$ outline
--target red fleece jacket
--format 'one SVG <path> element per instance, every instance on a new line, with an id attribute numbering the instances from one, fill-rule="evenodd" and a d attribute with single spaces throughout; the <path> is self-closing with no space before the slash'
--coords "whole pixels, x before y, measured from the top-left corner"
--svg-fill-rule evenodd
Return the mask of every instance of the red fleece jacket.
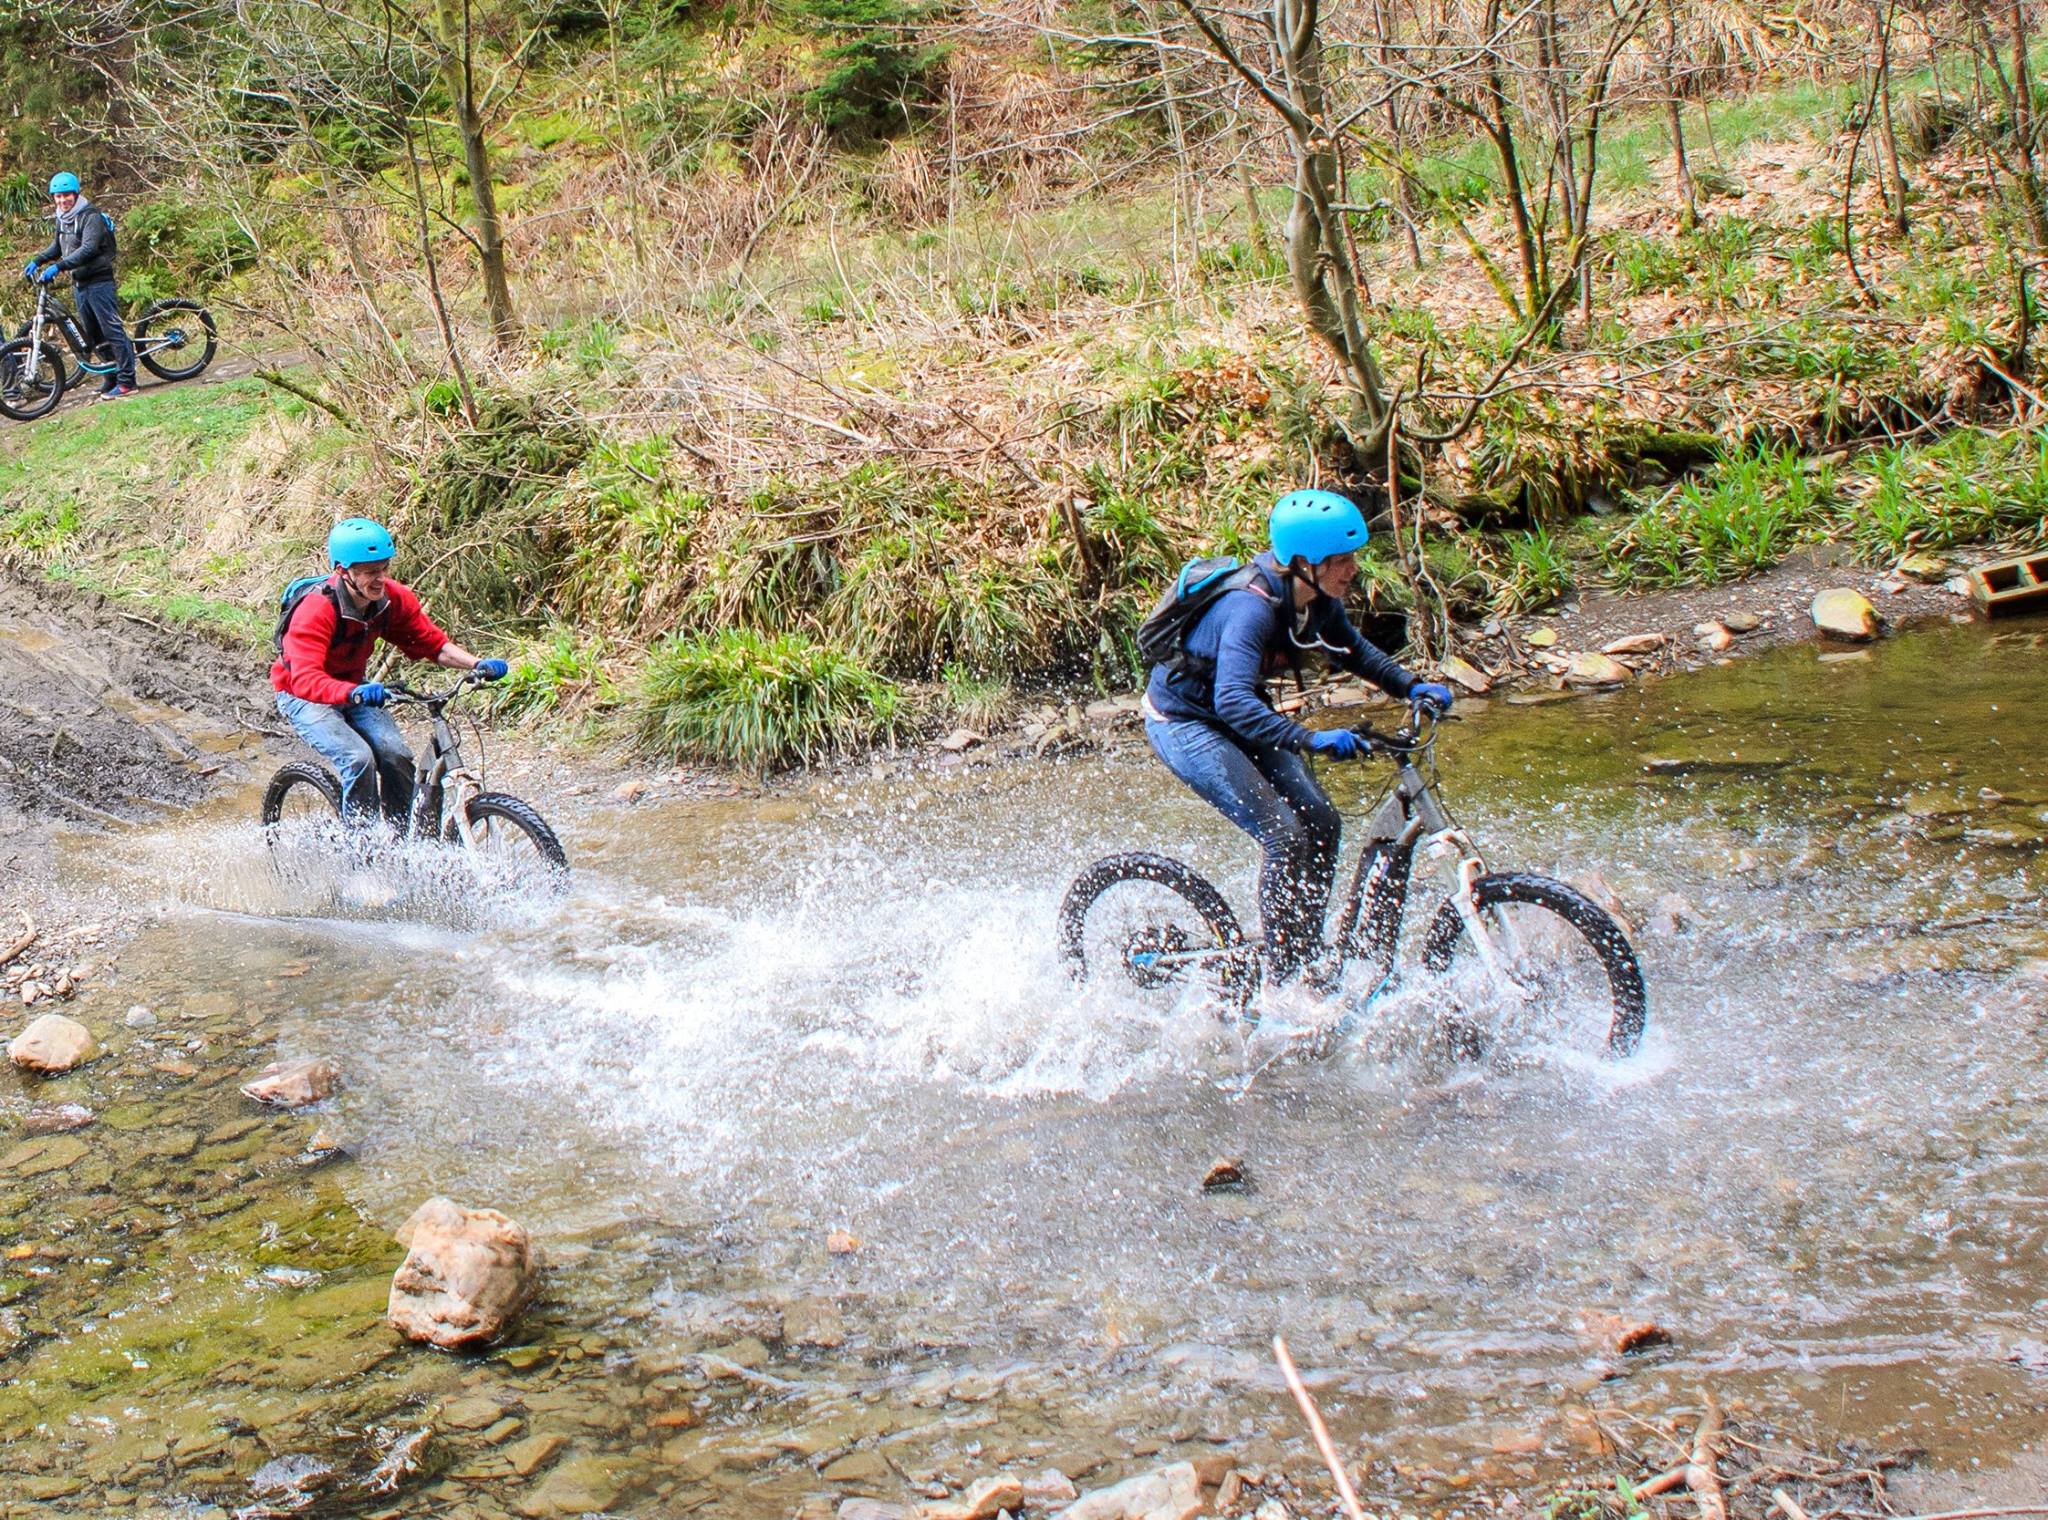
<path id="1" fill-rule="evenodd" d="M 298 600 L 282 642 L 282 655 L 271 669 L 272 688 L 314 703 L 344 705 L 355 685 L 362 684 L 376 639 L 383 638 L 413 660 L 432 660 L 450 640 L 424 612 L 414 591 L 395 580 L 386 580 L 384 603 L 365 620 L 340 613 L 342 592 L 316 588 Z M 335 588 L 339 575 L 330 577 L 328 587 Z"/>

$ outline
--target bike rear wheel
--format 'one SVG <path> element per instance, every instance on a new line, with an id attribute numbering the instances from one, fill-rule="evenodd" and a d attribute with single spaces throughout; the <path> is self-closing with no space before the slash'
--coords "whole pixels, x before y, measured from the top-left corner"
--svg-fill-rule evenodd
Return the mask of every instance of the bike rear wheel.
<path id="1" fill-rule="evenodd" d="M 297 825 L 314 826 L 338 821 L 341 815 L 342 801 L 339 784 L 331 772 L 312 762 L 293 761 L 282 766 L 272 778 L 262 800 L 260 817 L 265 828 L 270 830 Z"/>
<path id="2" fill-rule="evenodd" d="M 1423 968 L 1445 978 L 1438 1011 L 1467 1053 L 1514 1062 L 1547 1051 L 1622 1060 L 1638 1048 L 1647 1023 L 1647 995 L 1638 960 L 1621 926 L 1594 902 L 1564 882 L 1537 875 L 1509 873 L 1483 876 L 1474 881 L 1474 904 L 1496 954 L 1491 960 L 1479 949 L 1454 901 L 1445 903 L 1434 917 L 1424 943 Z"/>
<path id="3" fill-rule="evenodd" d="M 552 829 L 531 805 L 507 794 L 483 793 L 469 799 L 464 816 L 468 825 L 469 851 L 488 884 L 509 886 L 522 884 L 558 887 L 565 880 L 569 865 L 566 853 Z M 444 827 L 444 839 L 458 846 L 464 841 L 461 827 L 452 813 Z"/>
<path id="4" fill-rule="evenodd" d="M 15 420 L 28 421 L 48 414 L 61 402 L 68 380 L 66 368 L 61 359 L 46 345 L 32 359 L 30 339 L 15 339 L 0 347 L 0 413 Z"/>
<path id="5" fill-rule="evenodd" d="M 210 365 L 217 351 L 217 332 L 211 314 L 192 300 L 177 299 L 154 302 L 136 319 L 131 337 L 141 364 L 162 379 L 176 381 L 196 376 Z"/>
<path id="6" fill-rule="evenodd" d="M 1105 858 L 1088 867 L 1069 887 L 1059 911 L 1059 940 L 1063 958 L 1076 981 L 1115 978 L 1152 1001 L 1171 1005 L 1192 994 L 1215 1003 L 1226 1016 L 1242 1016 L 1258 989 L 1261 968 L 1256 946 L 1247 943 L 1233 911 L 1215 888 L 1187 865 L 1155 854 L 1135 852 Z"/>

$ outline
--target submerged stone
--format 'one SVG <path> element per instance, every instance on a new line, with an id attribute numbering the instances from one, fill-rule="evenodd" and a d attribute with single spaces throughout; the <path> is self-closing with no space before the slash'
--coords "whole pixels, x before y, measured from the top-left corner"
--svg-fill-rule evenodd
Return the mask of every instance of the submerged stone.
<path id="1" fill-rule="evenodd" d="M 67 1169 L 83 1159 L 90 1151 L 85 1142 L 73 1136 L 65 1135 L 27 1140 L 0 1158 L 0 1172 L 23 1178 L 45 1175 Z"/>
<path id="2" fill-rule="evenodd" d="M 8 1056 L 19 1067 L 45 1075 L 61 1074 L 89 1061 L 100 1052 L 90 1032 L 82 1023 L 59 1014 L 45 1014 L 36 1018 L 8 1046 Z"/>
<path id="3" fill-rule="evenodd" d="M 532 1520 L 553 1520 L 557 1517 L 578 1516 L 609 1508 L 620 1492 L 621 1485 L 612 1460 L 596 1456 L 576 1456 L 562 1462 L 547 1475 L 530 1495 L 517 1504 L 518 1512 Z"/>
<path id="4" fill-rule="evenodd" d="M 333 1062 L 322 1059 L 303 1059 L 287 1062 L 273 1062 L 253 1081 L 241 1087 L 242 1094 L 257 1101 L 279 1107 L 296 1108 L 320 1101 L 332 1095 L 339 1081 L 339 1069 Z"/>

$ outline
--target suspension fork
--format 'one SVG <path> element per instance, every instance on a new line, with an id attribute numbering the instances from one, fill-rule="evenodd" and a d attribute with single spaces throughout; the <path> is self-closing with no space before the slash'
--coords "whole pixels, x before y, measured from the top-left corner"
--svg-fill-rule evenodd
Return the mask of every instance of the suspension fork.
<path id="1" fill-rule="evenodd" d="M 1521 946 L 1512 925 L 1497 914 L 1490 925 L 1476 900 L 1476 882 L 1485 870 L 1483 862 L 1474 853 L 1466 853 L 1458 863 L 1458 887 L 1450 899 L 1495 986 L 1523 996 L 1528 994 L 1511 969 L 1521 961 Z"/>

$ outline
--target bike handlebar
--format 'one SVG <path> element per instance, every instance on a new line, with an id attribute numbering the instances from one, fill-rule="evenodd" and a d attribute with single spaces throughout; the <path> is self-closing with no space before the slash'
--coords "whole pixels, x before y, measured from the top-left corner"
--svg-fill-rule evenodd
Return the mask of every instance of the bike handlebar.
<path id="1" fill-rule="evenodd" d="M 444 691 L 436 693 L 418 691 L 402 683 L 394 682 L 385 683 L 389 702 L 399 705 L 412 704 L 434 707 L 445 705 L 481 679 L 473 669 L 463 673 L 454 685 Z"/>
<path id="2" fill-rule="evenodd" d="M 1377 753 L 1407 755 L 1426 748 L 1433 742 L 1437 725 L 1444 721 L 1458 721 L 1428 699 L 1410 700 L 1407 721 L 1392 735 L 1383 734 L 1369 724 L 1355 725 L 1351 730 L 1362 742 L 1360 758 Z"/>

